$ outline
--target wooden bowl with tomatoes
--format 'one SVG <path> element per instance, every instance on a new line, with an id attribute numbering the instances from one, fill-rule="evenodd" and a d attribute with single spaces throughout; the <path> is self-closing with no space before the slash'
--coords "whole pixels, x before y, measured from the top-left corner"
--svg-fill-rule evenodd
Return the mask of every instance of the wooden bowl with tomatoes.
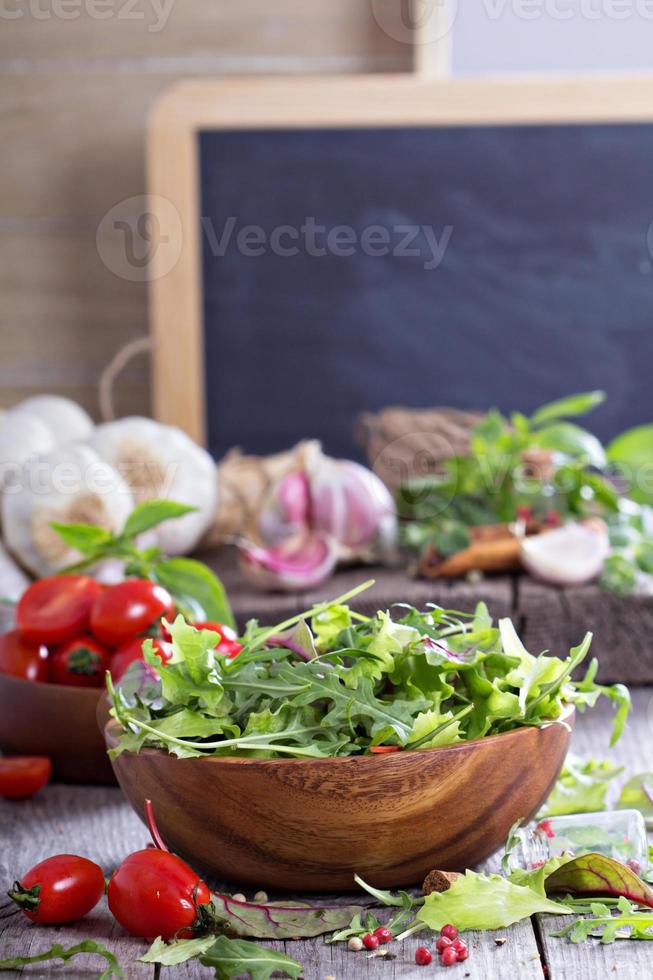
<path id="1" fill-rule="evenodd" d="M 129 579 L 108 587 L 85 575 L 59 575 L 42 579 L 29 586 L 15 608 L 15 622 L 0 635 L 0 751 L 8 756 L 46 756 L 52 761 L 52 778 L 63 782 L 109 784 L 115 781 L 97 718 L 104 690 L 106 670 L 117 683 L 132 662 L 142 658 L 142 641 L 150 636 L 163 660 L 170 654 L 160 620 L 174 616 L 174 604 L 167 590 L 146 579 Z"/>

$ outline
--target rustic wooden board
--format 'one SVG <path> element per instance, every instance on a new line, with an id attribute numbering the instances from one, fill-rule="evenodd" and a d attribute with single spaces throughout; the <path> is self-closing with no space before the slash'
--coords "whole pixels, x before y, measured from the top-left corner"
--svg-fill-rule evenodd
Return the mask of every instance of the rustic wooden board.
<path id="1" fill-rule="evenodd" d="M 600 667 L 599 676 L 602 681 L 619 681 L 629 684 L 653 684 L 653 595 L 639 594 L 622 597 L 604 591 L 595 586 L 586 586 L 563 590 L 545 586 L 523 575 L 518 582 L 517 606 L 523 625 L 523 635 L 526 646 L 535 653 L 547 649 L 559 656 L 565 656 L 571 645 L 579 644 L 588 629 L 594 633 L 591 653 L 599 659 Z"/>
<path id="2" fill-rule="evenodd" d="M 0 802 L 0 887 L 4 891 L 19 873 L 50 853 L 72 851 L 88 855 L 110 872 L 125 854 L 147 843 L 147 832 L 116 789 L 51 786 L 31 801 L 19 803 Z M 579 947 L 549 936 L 559 926 L 559 919 L 542 918 L 536 933 L 527 921 L 502 933 L 509 941 L 497 948 L 492 933 L 472 936 L 470 961 L 454 975 L 489 980 L 554 980 L 591 980 L 615 975 L 623 980 L 641 980 L 651 974 L 649 949 L 646 943 L 622 943 L 604 948 L 592 941 Z M 104 904 L 81 924 L 64 928 L 38 928 L 19 915 L 0 920 L 0 956 L 33 954 L 49 947 L 55 940 L 70 945 L 84 938 L 98 938 L 116 953 L 130 980 L 155 980 L 155 970 L 134 961 L 147 945 L 124 936 L 112 923 Z M 321 939 L 277 945 L 305 965 L 305 980 L 319 980 L 330 975 L 342 980 L 381 975 L 396 980 L 414 980 L 425 975 L 412 959 L 418 941 L 417 936 L 398 949 L 397 959 L 383 963 L 367 959 L 365 954 L 349 954 L 343 946 L 325 946 Z M 653 694 L 650 688 L 634 691 L 634 713 L 623 740 L 611 754 L 632 772 L 651 767 L 647 755 L 650 738 L 649 712 Z M 578 754 L 602 756 L 607 752 L 611 708 L 604 704 L 579 719 L 572 747 Z M 48 965 L 4 973 L 7 979 L 58 976 L 71 980 L 86 980 L 97 973 L 95 960 L 85 957 L 65 967 Z M 186 964 L 168 975 L 186 980 L 205 980 L 210 974 L 197 964 Z M 549 975 L 542 971 L 539 941 Z M 487 868 L 496 870 L 497 858 L 488 861 Z"/>

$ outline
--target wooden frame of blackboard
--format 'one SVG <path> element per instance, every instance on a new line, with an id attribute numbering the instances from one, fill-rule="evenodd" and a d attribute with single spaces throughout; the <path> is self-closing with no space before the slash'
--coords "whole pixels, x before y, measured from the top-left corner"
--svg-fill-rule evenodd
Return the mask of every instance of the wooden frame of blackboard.
<path id="1" fill-rule="evenodd" d="M 150 323 L 153 342 L 153 412 L 161 422 L 178 425 L 201 444 L 207 440 L 204 393 L 201 252 L 199 217 L 198 134 L 210 130 L 325 127 L 422 126 L 653 122 L 653 76 L 602 76 L 490 78 L 451 80 L 427 80 L 412 76 L 378 76 L 343 77 L 255 78 L 186 81 L 171 88 L 154 107 L 148 128 L 148 209 L 158 222 L 159 241 L 173 242 L 179 257 L 171 263 L 169 249 L 153 248 L 150 270 Z"/>

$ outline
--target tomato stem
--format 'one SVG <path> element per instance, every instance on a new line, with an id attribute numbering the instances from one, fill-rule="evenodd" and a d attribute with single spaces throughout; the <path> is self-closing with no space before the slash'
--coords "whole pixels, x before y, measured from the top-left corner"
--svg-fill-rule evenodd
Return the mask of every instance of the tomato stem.
<path id="1" fill-rule="evenodd" d="M 168 853 L 169 850 L 162 838 L 157 826 L 154 814 L 153 805 L 151 799 L 146 799 L 144 802 L 146 819 L 147 825 L 153 842 L 156 848 Z"/>

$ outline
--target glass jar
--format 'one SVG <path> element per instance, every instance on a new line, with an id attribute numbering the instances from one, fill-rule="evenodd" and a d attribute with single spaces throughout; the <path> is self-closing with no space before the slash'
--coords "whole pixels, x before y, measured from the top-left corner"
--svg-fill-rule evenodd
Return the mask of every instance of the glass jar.
<path id="1" fill-rule="evenodd" d="M 640 876 L 645 873 L 649 866 L 648 845 L 645 823 L 640 811 L 630 809 L 568 815 L 551 817 L 516 831 L 519 842 L 511 853 L 510 862 L 513 867 L 532 869 L 543 865 L 549 858 L 565 854 L 576 857 L 593 851 L 604 854 L 626 865 Z"/>

